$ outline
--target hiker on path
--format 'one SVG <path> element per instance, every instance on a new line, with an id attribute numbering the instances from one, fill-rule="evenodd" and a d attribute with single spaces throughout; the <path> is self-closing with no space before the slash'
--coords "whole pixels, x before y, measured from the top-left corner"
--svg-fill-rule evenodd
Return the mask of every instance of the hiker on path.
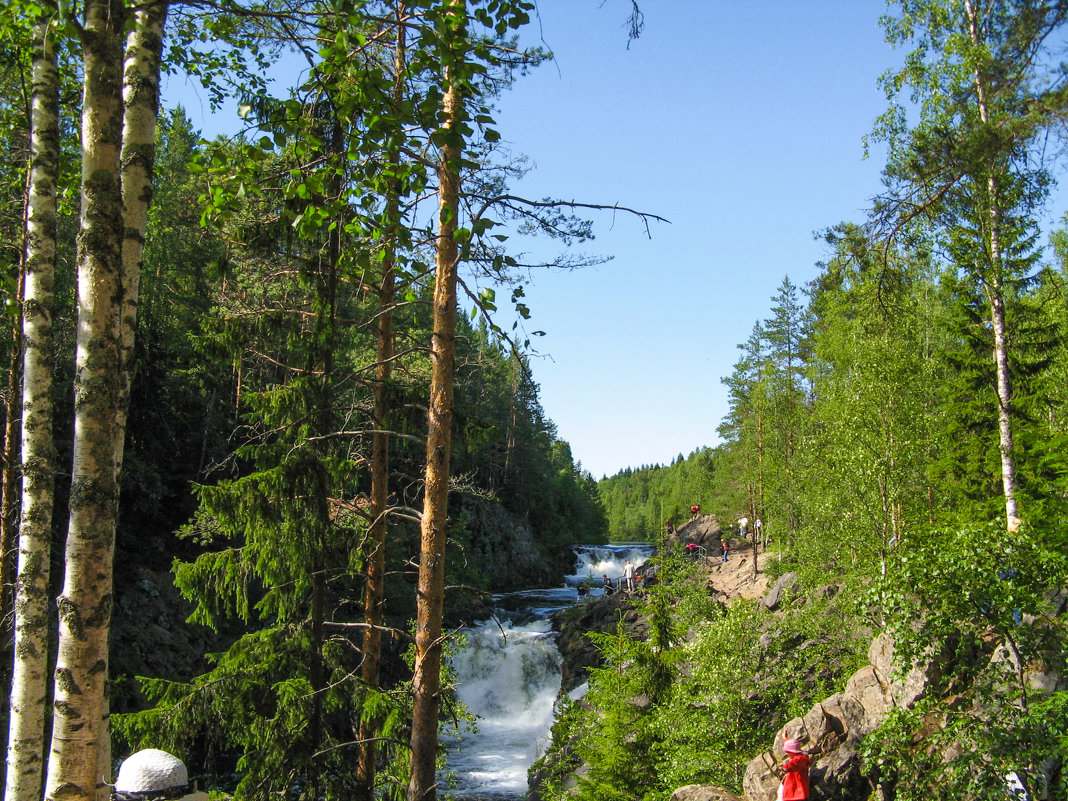
<path id="1" fill-rule="evenodd" d="M 730 548 L 729 542 L 726 538 L 721 541 L 722 553 L 722 562 L 725 564 L 728 560 L 728 556 Z"/>

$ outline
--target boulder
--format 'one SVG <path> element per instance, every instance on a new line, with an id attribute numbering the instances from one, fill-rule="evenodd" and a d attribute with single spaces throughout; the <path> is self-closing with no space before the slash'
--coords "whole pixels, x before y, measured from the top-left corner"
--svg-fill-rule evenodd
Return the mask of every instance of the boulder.
<path id="1" fill-rule="evenodd" d="M 811 799 L 867 799 L 873 790 L 862 772 L 857 750 L 861 741 L 881 724 L 892 707 L 899 706 L 909 707 L 917 701 L 930 685 L 931 676 L 921 668 L 915 668 L 898 680 L 892 680 L 893 641 L 887 634 L 879 634 L 869 648 L 870 664 L 860 669 L 847 681 L 845 691 L 834 695 L 815 705 L 802 717 L 791 720 L 777 733 L 772 750 L 759 755 L 749 763 L 743 782 L 746 801 L 775 801 L 779 780 L 773 769 L 786 759 L 781 747 L 784 739 L 794 737 L 814 760 L 810 771 Z"/>
<path id="2" fill-rule="evenodd" d="M 741 797 L 719 787 L 698 785 L 688 785 L 677 789 L 672 794 L 669 801 L 746 801 Z"/>
<path id="3" fill-rule="evenodd" d="M 778 608 L 783 600 L 793 595 L 798 583 L 798 575 L 794 570 L 781 576 L 769 590 L 763 598 L 761 602 L 764 607 L 772 611 Z"/>
<path id="4" fill-rule="evenodd" d="M 686 544 L 691 542 L 705 548 L 707 555 L 722 555 L 721 541 L 723 532 L 715 515 L 698 515 L 696 519 L 688 522 L 677 529 L 673 535 L 668 538 L 668 545 L 681 548 Z"/>

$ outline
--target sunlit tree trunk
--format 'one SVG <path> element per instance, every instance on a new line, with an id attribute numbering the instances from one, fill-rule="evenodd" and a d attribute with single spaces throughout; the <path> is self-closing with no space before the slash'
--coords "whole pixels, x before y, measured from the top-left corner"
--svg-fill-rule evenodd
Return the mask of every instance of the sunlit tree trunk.
<path id="1" fill-rule="evenodd" d="M 1006 515 L 1006 525 L 1009 530 L 1015 530 L 1020 525 L 1016 489 L 1016 474 L 1013 450 L 1012 415 L 1012 392 L 1009 372 L 1004 297 L 1001 277 L 1003 273 L 1003 260 L 1001 244 L 1001 219 L 998 188 L 994 172 L 987 177 L 987 240 L 985 244 L 989 261 L 982 283 L 987 298 L 994 341 L 993 355 L 996 371 L 997 411 L 1001 473 Z M 975 73 L 976 96 L 980 118 L 984 124 L 990 124 L 990 112 L 988 103 L 986 79 L 978 68 Z M 978 48 L 982 45 L 981 23 L 974 0 L 964 0 L 972 44 Z"/>
<path id="2" fill-rule="evenodd" d="M 84 78 L 82 125 L 82 198 L 78 247 L 78 310 L 75 373 L 75 416 L 70 507 L 62 595 L 57 599 L 59 624 L 52 740 L 46 787 L 47 799 L 93 800 L 104 771 L 100 759 L 107 676 L 107 646 L 112 607 L 112 567 L 118 496 L 115 438 L 120 431 L 119 400 L 123 393 L 120 340 L 116 323 L 120 311 L 123 222 L 120 171 L 122 119 L 122 38 L 125 9 L 121 0 L 85 0 L 82 39 Z"/>
<path id="3" fill-rule="evenodd" d="M 443 605 L 449 463 L 453 407 L 458 247 L 454 235 L 457 225 L 460 180 L 457 165 L 462 150 L 451 143 L 442 147 L 438 169 L 439 191 L 439 213 L 431 352 L 431 379 L 419 574 L 417 588 L 417 613 L 413 685 L 414 701 L 411 741 L 411 773 L 407 796 L 408 801 L 433 801 L 436 797 L 436 770 L 438 713 L 440 704 L 441 629 Z M 457 81 L 447 66 L 442 112 L 444 130 L 456 127 L 462 103 Z M 461 36 L 466 13 L 465 0 L 448 0 L 444 7 L 454 18 L 453 35 Z"/>
<path id="4" fill-rule="evenodd" d="M 361 677 L 366 685 L 375 690 L 379 688 L 386 558 L 388 497 L 389 493 L 389 435 L 387 431 L 390 412 L 390 385 L 394 352 L 393 317 L 399 212 L 399 191 L 394 181 L 389 191 L 385 213 L 387 230 L 379 293 L 379 314 L 377 324 L 377 359 L 373 414 L 375 427 L 372 445 L 370 512 L 364 605 L 365 627 L 362 640 L 363 659 Z M 371 717 L 360 720 L 356 801 L 373 801 L 377 753 L 376 740 L 381 721 Z M 406 66 L 405 4 L 402 0 L 396 4 L 396 45 L 394 65 L 393 106 L 398 115 L 404 91 Z M 395 175 L 399 171 L 400 155 L 395 149 L 389 157 Z"/>
<path id="5" fill-rule="evenodd" d="M 31 158 L 24 262 L 22 432 L 22 490 L 15 606 L 15 635 L 10 704 L 5 801 L 32 801 L 41 797 L 43 778 L 45 718 L 48 678 L 50 544 L 54 504 L 55 448 L 53 433 L 53 320 L 56 253 L 58 163 L 60 146 L 59 121 L 59 79 L 55 48 L 49 18 L 41 19 L 34 28 L 31 111 Z"/>
<path id="6" fill-rule="evenodd" d="M 114 466 L 116 487 L 120 488 L 129 401 L 134 368 L 140 277 L 143 264 L 144 239 L 151 200 L 155 155 L 155 134 L 159 103 L 159 78 L 161 66 L 163 33 L 168 6 L 166 0 L 140 5 L 133 13 L 134 23 L 127 36 L 123 67 L 123 120 L 120 162 L 123 209 L 123 233 L 120 284 L 121 290 L 118 323 L 121 375 L 114 436 Z M 109 772 L 111 763 L 110 716 L 108 697 L 105 692 L 100 745 L 100 764 L 105 774 Z M 98 788 L 97 801 L 108 801 L 111 788 L 102 783 Z"/>

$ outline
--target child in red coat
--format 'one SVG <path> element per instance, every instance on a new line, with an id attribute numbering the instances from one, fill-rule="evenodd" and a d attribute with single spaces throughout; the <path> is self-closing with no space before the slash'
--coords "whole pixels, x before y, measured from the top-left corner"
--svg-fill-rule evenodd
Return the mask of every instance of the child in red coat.
<path id="1" fill-rule="evenodd" d="M 809 793 L 809 775 L 810 757 L 802 751 L 796 739 L 786 739 L 783 745 L 783 749 L 788 757 L 781 767 L 783 775 L 779 790 L 778 798 L 782 801 L 807 801 Z"/>

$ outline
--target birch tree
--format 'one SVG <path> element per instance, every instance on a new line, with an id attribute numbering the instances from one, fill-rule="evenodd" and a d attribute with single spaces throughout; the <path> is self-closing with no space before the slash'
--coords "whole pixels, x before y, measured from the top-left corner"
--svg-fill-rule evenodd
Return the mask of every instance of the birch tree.
<path id="1" fill-rule="evenodd" d="M 980 288 L 986 300 L 996 380 L 998 447 L 1006 527 L 1013 530 L 1020 525 L 1013 402 L 1009 352 L 1011 337 L 1006 316 L 1007 285 L 1025 278 L 1006 256 L 1007 241 L 1024 242 L 1035 226 L 1035 213 L 1044 198 L 1047 177 L 1035 160 L 1034 141 L 1056 113 L 1057 103 L 1050 103 L 1064 88 L 1064 73 L 1046 66 L 1054 63 L 1055 36 L 1068 15 L 1065 4 L 1043 0 L 903 0 L 897 4 L 901 13 L 885 22 L 890 43 L 914 45 L 903 70 L 888 74 L 884 80 L 891 99 L 909 88 L 919 108 L 919 121 L 910 128 L 904 107 L 896 104 L 883 118 L 875 134 L 890 143 L 891 157 L 886 173 L 890 189 L 879 210 L 894 222 L 895 231 L 918 217 L 934 221 L 952 255 L 956 267 Z"/>
<path id="2" fill-rule="evenodd" d="M 60 149 L 59 82 L 55 35 L 58 8 L 47 3 L 40 8 L 33 29 L 33 57 L 30 131 L 31 155 L 24 262 L 22 430 L 22 487 L 15 611 L 15 641 L 10 704 L 5 798 L 9 801 L 29 801 L 40 798 L 43 779 L 45 717 L 50 622 L 48 597 L 51 531 L 54 505 L 55 445 L 52 430 L 54 280 L 56 261 L 57 200 Z"/>
<path id="3" fill-rule="evenodd" d="M 112 564 L 118 497 L 115 437 L 120 389 L 116 367 L 121 352 L 115 322 L 119 313 L 122 226 L 122 203 L 119 176 L 122 118 L 122 33 L 126 10 L 118 0 L 87 0 L 81 34 L 84 75 L 82 126 L 82 201 L 78 247 L 78 292 L 79 308 L 75 386 L 76 411 L 70 509 L 63 589 L 58 601 L 60 628 L 57 656 L 53 726 L 46 798 L 91 800 L 103 775 L 99 761 L 107 676 L 107 649 L 112 600 Z"/>
<path id="4" fill-rule="evenodd" d="M 57 656 L 52 742 L 46 797 L 88 799 L 95 795 L 110 761 L 110 735 L 107 720 L 107 652 L 112 600 L 112 568 L 132 350 L 136 320 L 137 287 L 152 170 L 152 147 L 158 103 L 158 81 L 165 2 L 151 3 L 135 11 L 124 65 L 123 39 L 127 9 L 118 0 L 86 0 L 80 32 L 84 75 L 82 122 L 82 203 L 78 249 L 78 292 L 79 310 L 75 382 L 75 425 L 72 482 L 63 590 L 58 602 L 60 629 Z"/>

